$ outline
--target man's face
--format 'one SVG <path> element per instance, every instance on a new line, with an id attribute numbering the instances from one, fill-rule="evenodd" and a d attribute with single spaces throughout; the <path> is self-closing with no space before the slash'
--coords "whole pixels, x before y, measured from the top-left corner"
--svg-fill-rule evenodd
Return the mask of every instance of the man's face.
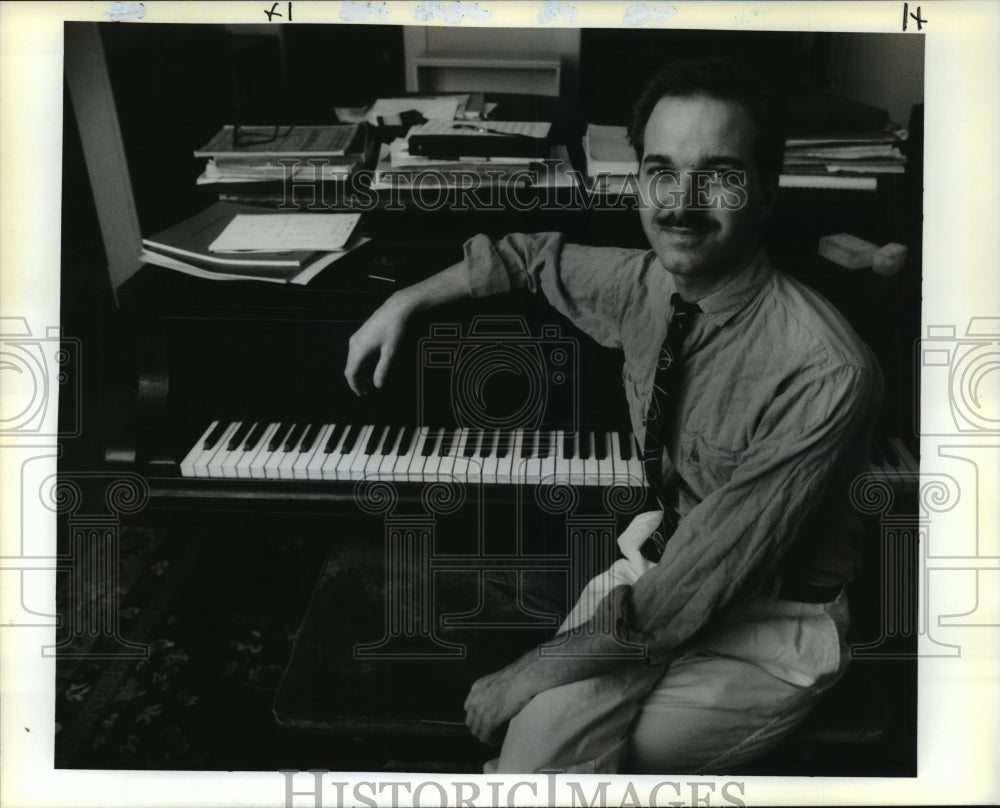
<path id="1" fill-rule="evenodd" d="M 771 191 L 763 186 L 754 158 L 755 124 L 743 105 L 698 94 L 691 97 L 664 96 L 656 105 L 645 128 L 643 159 L 640 168 L 640 185 L 644 189 L 641 218 L 644 230 L 662 266 L 676 277 L 681 290 L 705 295 L 719 288 L 749 262 L 755 249 L 759 225 L 769 210 Z"/>

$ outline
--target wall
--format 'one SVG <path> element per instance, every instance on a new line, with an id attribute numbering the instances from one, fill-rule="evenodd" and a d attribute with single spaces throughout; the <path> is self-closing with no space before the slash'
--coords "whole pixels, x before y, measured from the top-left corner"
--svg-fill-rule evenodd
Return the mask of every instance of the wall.
<path id="1" fill-rule="evenodd" d="M 904 126 L 908 125 L 911 107 L 923 102 L 924 68 L 924 37 L 917 35 L 852 33 L 835 35 L 831 49 L 830 76 L 834 83 L 833 89 L 840 94 L 887 110 L 893 121 Z"/>

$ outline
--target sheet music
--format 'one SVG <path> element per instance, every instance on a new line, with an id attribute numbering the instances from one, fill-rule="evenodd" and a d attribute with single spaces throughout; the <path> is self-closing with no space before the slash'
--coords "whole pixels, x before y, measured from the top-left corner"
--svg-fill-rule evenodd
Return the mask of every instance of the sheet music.
<path id="1" fill-rule="evenodd" d="M 360 218 L 360 214 L 338 214 L 294 213 L 282 214 L 267 213 L 263 214 L 238 214 L 208 249 L 214 252 L 266 251 L 271 252 L 287 250 L 321 250 L 334 251 L 342 249 L 352 234 Z"/>

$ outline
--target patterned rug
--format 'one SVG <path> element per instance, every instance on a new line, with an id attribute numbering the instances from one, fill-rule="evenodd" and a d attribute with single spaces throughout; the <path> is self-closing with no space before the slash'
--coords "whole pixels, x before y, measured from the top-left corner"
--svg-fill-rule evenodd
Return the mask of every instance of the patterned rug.
<path id="1" fill-rule="evenodd" d="M 55 753 L 57 768 L 275 770 L 280 767 L 361 768 L 372 759 L 371 750 L 350 739 L 321 738 L 280 729 L 273 718 L 273 700 L 327 547 L 327 542 L 294 530 L 261 526 L 238 531 L 208 528 L 175 528 L 132 523 L 121 530 L 119 597 L 120 635 L 129 642 L 147 646 L 145 658 L 98 658 L 96 654 L 115 650 L 109 642 L 77 642 L 66 650 L 91 654 L 83 659 L 64 655 L 57 660 Z M 63 581 L 60 591 L 61 613 L 68 617 L 69 584 Z"/>

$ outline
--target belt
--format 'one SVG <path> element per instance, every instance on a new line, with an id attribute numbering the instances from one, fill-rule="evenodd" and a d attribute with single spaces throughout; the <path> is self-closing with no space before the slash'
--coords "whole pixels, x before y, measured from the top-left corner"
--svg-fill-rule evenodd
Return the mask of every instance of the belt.
<path id="1" fill-rule="evenodd" d="M 843 584 L 837 584 L 826 586 L 820 586 L 792 580 L 782 580 L 778 592 L 777 599 L 782 600 L 809 603 L 826 603 L 836 600 L 843 588 Z"/>

